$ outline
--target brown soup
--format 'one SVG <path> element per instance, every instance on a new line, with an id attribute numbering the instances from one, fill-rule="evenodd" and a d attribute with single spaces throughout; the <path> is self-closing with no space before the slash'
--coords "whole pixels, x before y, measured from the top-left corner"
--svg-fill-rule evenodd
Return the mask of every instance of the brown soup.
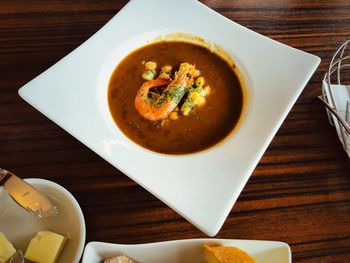
<path id="1" fill-rule="evenodd" d="M 126 136 L 143 147 L 156 152 L 168 154 L 187 154 L 197 152 L 209 148 L 224 139 L 233 129 L 241 116 L 243 104 L 243 97 L 242 86 L 233 69 L 234 65 L 230 65 L 219 56 L 205 47 L 189 43 L 176 41 L 164 41 L 144 46 L 134 51 L 124 58 L 118 65 L 110 78 L 108 90 L 108 103 L 114 121 Z M 168 120 L 165 125 L 161 125 L 161 121 L 151 121 L 143 118 L 137 111 L 134 104 L 136 94 L 145 80 L 140 77 L 144 71 L 144 61 L 155 61 L 159 66 L 166 65 L 179 65 L 184 62 L 190 63 L 200 70 L 211 90 L 210 94 L 206 99 L 205 105 L 196 109 L 190 116 L 180 116 L 178 120 Z"/>

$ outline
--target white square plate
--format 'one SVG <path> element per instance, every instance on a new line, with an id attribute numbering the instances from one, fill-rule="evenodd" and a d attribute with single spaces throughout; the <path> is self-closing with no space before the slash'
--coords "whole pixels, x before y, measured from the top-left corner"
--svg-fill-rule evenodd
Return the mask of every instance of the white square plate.
<path id="1" fill-rule="evenodd" d="M 130 245 L 114 244 L 98 242 L 91 242 L 86 245 L 82 262 L 85 263 L 90 263 L 103 262 L 105 258 L 121 255 L 126 255 L 137 262 L 148 263 L 160 263 L 164 262 L 171 263 L 204 263 L 203 246 L 205 244 L 211 244 L 231 246 L 237 247 L 245 251 L 255 258 L 258 263 L 291 263 L 291 253 L 290 248 L 287 243 L 272 241 L 242 240 L 218 239 L 190 239 L 188 240 L 178 240 L 155 243 Z"/>
<path id="2" fill-rule="evenodd" d="M 121 171 L 160 199 L 208 235 L 213 236 L 218 232 L 256 165 L 301 92 L 320 62 L 319 58 L 274 41 L 256 33 L 233 22 L 194 0 L 182 0 L 178 1 L 166 0 L 132 0 L 101 29 L 83 44 L 53 66 L 21 88 L 19 92 L 21 97 Z M 109 77 L 117 63 L 128 53 L 160 35 L 173 32 L 183 32 L 198 36 L 222 47 L 235 61 L 247 79 L 246 95 L 247 106 L 239 128 L 218 147 L 196 154 L 181 156 L 172 156 L 153 153 L 138 146 L 125 137 L 112 121 L 107 104 L 107 89 Z M 177 14 L 176 19 L 169 17 L 169 11 L 173 15 Z"/>

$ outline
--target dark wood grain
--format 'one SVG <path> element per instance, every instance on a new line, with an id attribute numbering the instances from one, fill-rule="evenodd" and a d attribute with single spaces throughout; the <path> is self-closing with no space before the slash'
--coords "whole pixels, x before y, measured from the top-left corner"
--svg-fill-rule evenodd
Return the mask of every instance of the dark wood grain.
<path id="1" fill-rule="evenodd" d="M 242 193 L 217 237 L 224 238 L 281 240 L 291 245 L 294 262 L 349 262 L 350 254 L 350 164 L 334 130 L 329 124 L 323 107 L 315 98 L 321 92 L 321 80 L 332 55 L 337 46 L 350 37 L 350 1 L 296 0 L 285 1 L 269 0 L 265 1 L 253 0 L 242 1 L 216 0 L 205 0 L 205 4 L 227 17 L 249 28 L 283 43 L 320 56 L 322 63 L 308 84 L 271 143 Z M 12 171 L 22 177 L 39 177 L 55 181 L 70 190 L 81 205 L 85 215 L 87 230 L 87 241 L 97 240 L 120 243 L 138 243 L 189 238 L 206 237 L 202 233 L 180 216 L 83 145 L 22 100 L 16 92 L 20 87 L 74 49 L 91 36 L 125 5 L 127 1 L 40 1 L 0 1 L 0 166 Z"/>

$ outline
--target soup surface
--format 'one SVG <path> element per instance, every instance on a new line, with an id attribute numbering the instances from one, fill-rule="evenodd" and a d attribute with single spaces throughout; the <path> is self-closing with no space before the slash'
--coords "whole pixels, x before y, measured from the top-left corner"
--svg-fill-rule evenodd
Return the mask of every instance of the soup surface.
<path id="1" fill-rule="evenodd" d="M 216 54 L 204 47 L 190 43 L 175 41 L 165 41 L 146 45 L 132 52 L 119 63 L 110 78 L 108 90 L 108 104 L 114 121 L 126 136 L 143 147 L 156 152 L 170 154 L 185 154 L 197 152 L 213 146 L 225 138 L 232 130 L 241 116 L 243 104 L 243 95 L 241 83 L 233 70 L 233 66 L 229 64 Z M 144 61 L 155 61 L 159 66 L 172 65 L 176 71 L 182 62 L 192 63 L 200 71 L 211 91 L 204 105 L 196 108 L 187 116 L 182 115 L 176 120 L 169 119 L 161 121 L 151 121 L 142 117 L 135 108 L 135 98 L 141 85 L 146 81 L 141 77 L 145 70 Z"/>

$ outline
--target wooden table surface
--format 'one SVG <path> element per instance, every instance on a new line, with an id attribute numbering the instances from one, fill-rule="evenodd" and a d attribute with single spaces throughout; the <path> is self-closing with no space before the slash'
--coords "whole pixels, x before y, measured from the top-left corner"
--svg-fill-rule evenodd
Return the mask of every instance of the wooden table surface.
<path id="1" fill-rule="evenodd" d="M 321 57 L 322 61 L 317 71 L 313 76 L 266 151 L 229 215 L 217 238 L 278 240 L 286 242 L 291 246 L 294 262 L 350 262 L 350 168 L 349 161 L 338 139 L 334 128 L 329 125 L 324 108 L 315 98 L 321 91 L 321 79 L 337 46 L 350 37 L 350 1 L 259 0 L 220 1 L 216 0 L 205 0 L 204 3 L 218 12 L 242 25 L 278 41 Z M 76 197 L 82 208 L 86 219 L 87 241 L 95 240 L 119 243 L 137 243 L 207 237 L 183 218 L 94 153 L 21 99 L 17 93 L 18 89 L 78 46 L 100 28 L 125 5 L 127 1 L 40 1 L 12 0 L 0 2 L 0 166 L 9 170 L 24 178 L 37 177 L 52 180 L 64 186 Z"/>

